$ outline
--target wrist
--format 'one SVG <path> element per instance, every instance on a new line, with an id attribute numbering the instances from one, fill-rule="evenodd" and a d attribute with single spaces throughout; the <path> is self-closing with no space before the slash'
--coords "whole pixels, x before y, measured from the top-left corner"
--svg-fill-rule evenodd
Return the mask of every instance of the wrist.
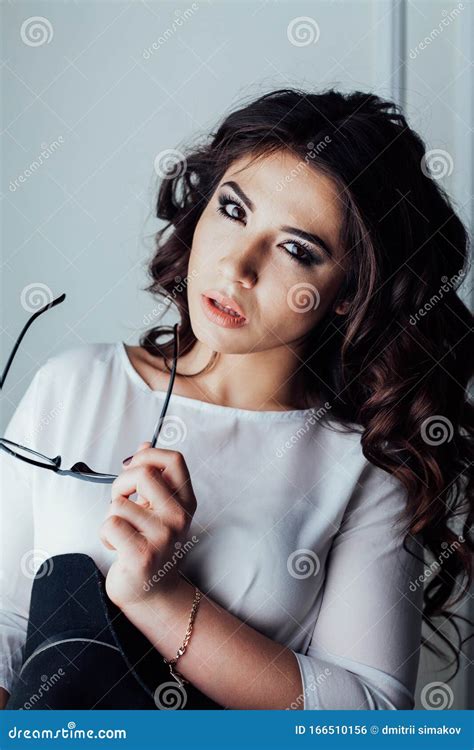
<path id="1" fill-rule="evenodd" d="M 169 660 L 176 656 L 177 649 L 181 647 L 185 636 L 195 595 L 195 586 L 179 575 L 179 582 L 173 593 L 168 594 L 158 593 L 151 599 L 144 603 L 136 604 L 124 611 L 126 616 L 137 628 L 141 630 L 150 642 L 160 653 L 163 658 Z"/>
<path id="2" fill-rule="evenodd" d="M 182 579 L 178 568 L 175 567 L 171 570 L 167 571 L 165 575 L 161 578 L 151 577 L 147 595 L 143 598 L 147 599 L 149 597 L 153 599 L 160 600 L 169 596 L 173 595 L 178 588 Z"/>
<path id="3" fill-rule="evenodd" d="M 181 664 L 181 659 L 184 655 L 186 651 L 193 632 L 194 624 L 201 600 L 203 595 L 198 587 L 192 586 L 193 590 L 193 600 L 190 612 L 188 612 L 188 622 L 186 632 L 180 646 L 177 648 L 175 656 L 171 659 L 163 657 L 164 662 L 169 666 L 171 676 L 182 686 L 190 680 L 185 678 L 180 670 Z"/>
<path id="4" fill-rule="evenodd" d="M 186 620 L 193 602 L 194 592 L 194 585 L 178 574 L 173 582 L 164 587 L 160 584 L 150 591 L 146 598 L 127 603 L 122 609 L 126 617 L 145 634 L 148 639 L 161 651 L 162 639 L 168 634 L 170 630 L 179 633 L 182 628 L 181 622 Z"/>

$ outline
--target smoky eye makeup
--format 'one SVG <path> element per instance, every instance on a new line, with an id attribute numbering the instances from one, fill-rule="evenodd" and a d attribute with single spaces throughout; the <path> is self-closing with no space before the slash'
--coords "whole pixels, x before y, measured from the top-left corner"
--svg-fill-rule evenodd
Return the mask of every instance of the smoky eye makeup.
<path id="1" fill-rule="evenodd" d="M 303 266 L 309 266 L 320 265 L 325 262 L 325 258 L 314 250 L 312 246 L 305 242 L 300 240 L 288 239 L 278 246 L 283 248 L 286 256 L 291 260 Z M 217 210 L 218 214 L 231 221 L 240 223 L 245 225 L 246 211 L 240 200 L 225 192 L 218 195 L 218 205 Z M 285 247 L 289 245 L 295 247 L 297 252 L 292 252 Z"/>

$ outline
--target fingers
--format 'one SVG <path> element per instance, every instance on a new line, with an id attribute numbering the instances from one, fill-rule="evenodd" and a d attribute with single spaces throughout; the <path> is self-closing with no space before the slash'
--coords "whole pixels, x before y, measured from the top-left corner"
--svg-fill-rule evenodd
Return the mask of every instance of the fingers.
<path id="1" fill-rule="evenodd" d="M 112 502 L 110 506 L 110 512 L 114 512 L 114 507 L 121 503 L 116 501 L 122 496 L 126 498 L 135 493 L 147 500 L 151 505 L 147 508 L 138 506 L 130 501 L 130 505 L 137 506 L 137 510 L 151 517 L 158 517 L 162 523 L 175 529 L 181 531 L 191 519 L 195 509 L 192 505 L 189 509 L 172 490 L 162 477 L 157 467 L 149 464 L 127 469 L 116 478 L 111 487 Z M 125 505 L 126 509 L 131 513 L 133 509 L 129 505 Z M 144 518 L 142 514 L 137 514 L 136 518 Z"/>
<path id="2" fill-rule="evenodd" d="M 146 538 L 123 518 L 116 515 L 107 517 L 101 526 L 99 534 L 102 541 L 107 548 L 118 551 L 127 555 L 135 556 L 144 552 L 148 545 Z"/>
<path id="3" fill-rule="evenodd" d="M 179 495 L 183 505 L 193 512 L 195 511 L 195 497 L 188 468 L 183 455 L 179 452 L 166 449 L 147 447 L 134 454 L 133 458 L 124 471 L 118 478 L 125 476 L 133 469 L 137 467 L 151 466 L 159 470 L 160 474 L 156 473 L 156 480 L 163 478 L 171 489 Z M 120 495 L 127 493 L 120 491 Z"/>
<path id="4" fill-rule="evenodd" d="M 161 514 L 143 508 L 123 496 L 119 496 L 111 504 L 110 517 L 119 517 L 128 523 L 133 530 L 142 534 L 154 550 L 163 551 L 172 543 L 173 539 L 180 537 L 186 532 L 189 521 L 185 512 L 181 507 L 178 514 L 169 513 L 169 520 L 165 520 Z"/>
<path id="5" fill-rule="evenodd" d="M 142 507 L 147 508 L 151 507 L 150 501 L 143 497 L 137 494 L 137 499 L 134 501 L 136 505 L 140 505 Z M 124 468 L 126 468 L 135 454 L 142 450 L 151 446 L 151 442 L 147 441 L 149 442 L 144 442 L 140 443 L 137 449 L 133 455 L 128 458 L 128 464 L 124 464 Z"/>
<path id="6" fill-rule="evenodd" d="M 127 496 L 119 495 L 112 501 L 109 511 L 109 517 L 116 515 L 122 518 L 137 530 L 155 543 L 158 541 L 160 531 L 163 526 L 162 522 L 155 511 L 151 511 L 136 502 L 130 501 Z"/>

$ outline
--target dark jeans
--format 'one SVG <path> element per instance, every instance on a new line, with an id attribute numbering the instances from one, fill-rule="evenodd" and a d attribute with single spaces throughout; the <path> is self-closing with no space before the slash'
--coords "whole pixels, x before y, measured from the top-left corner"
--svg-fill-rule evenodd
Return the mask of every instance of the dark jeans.
<path id="1" fill-rule="evenodd" d="M 80 553 L 69 553 L 48 558 L 37 572 L 33 584 L 23 665 L 6 706 L 7 709 L 145 709 L 157 710 L 196 709 L 210 710 L 223 708 L 187 682 L 182 688 L 171 675 L 159 652 L 107 596 L 104 577 L 90 556 Z"/>

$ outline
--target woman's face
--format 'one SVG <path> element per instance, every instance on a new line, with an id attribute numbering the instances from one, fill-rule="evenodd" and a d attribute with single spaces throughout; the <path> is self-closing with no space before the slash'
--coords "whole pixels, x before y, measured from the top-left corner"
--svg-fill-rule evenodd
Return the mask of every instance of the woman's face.
<path id="1" fill-rule="evenodd" d="M 294 344 L 318 323 L 331 305 L 344 278 L 339 237 L 342 214 L 335 183 L 285 150 L 250 163 L 250 156 L 233 162 L 223 177 L 196 225 L 188 267 L 188 297 L 191 325 L 196 338 L 213 350 L 225 353 L 249 353 Z M 212 312 L 213 303 L 205 302 L 205 293 L 218 292 L 237 303 L 246 318 L 245 324 L 231 327 L 219 324 L 218 312 Z"/>

